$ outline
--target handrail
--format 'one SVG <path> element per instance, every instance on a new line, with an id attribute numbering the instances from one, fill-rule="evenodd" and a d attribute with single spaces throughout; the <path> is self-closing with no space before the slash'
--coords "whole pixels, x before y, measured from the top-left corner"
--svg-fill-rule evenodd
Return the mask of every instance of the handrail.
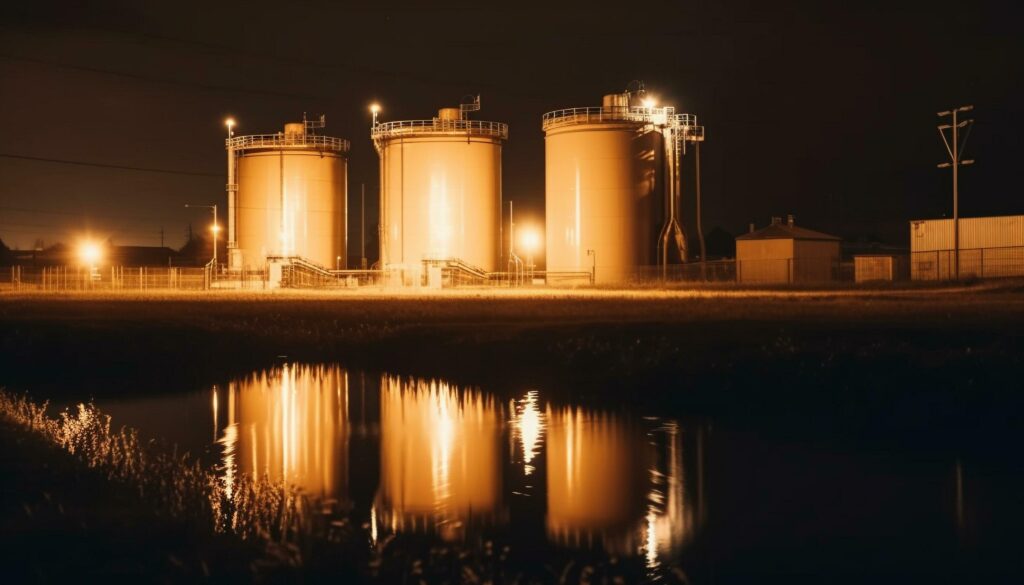
<path id="1" fill-rule="evenodd" d="M 703 127 L 697 125 L 697 116 L 688 113 L 676 114 L 674 107 L 650 107 L 604 106 L 602 107 L 582 107 L 562 109 L 546 113 L 542 116 L 542 130 L 547 130 L 563 126 L 609 122 L 629 122 L 641 124 L 654 124 L 693 129 L 700 128 L 700 136 L 703 137 Z"/>
<path id="2" fill-rule="evenodd" d="M 275 134 L 249 135 L 230 138 L 225 141 L 227 149 L 236 151 L 265 148 L 307 148 L 325 151 L 342 152 L 348 152 L 350 148 L 350 142 L 343 139 L 319 135 L 303 134 L 291 134 L 277 133 Z"/>
<path id="3" fill-rule="evenodd" d="M 504 140 L 508 139 L 508 125 L 504 123 L 463 119 L 459 120 L 451 120 L 436 118 L 429 120 L 405 120 L 379 123 L 371 128 L 371 138 L 375 140 L 386 139 L 396 136 L 412 134 L 435 134 L 474 135 L 495 137 Z"/>

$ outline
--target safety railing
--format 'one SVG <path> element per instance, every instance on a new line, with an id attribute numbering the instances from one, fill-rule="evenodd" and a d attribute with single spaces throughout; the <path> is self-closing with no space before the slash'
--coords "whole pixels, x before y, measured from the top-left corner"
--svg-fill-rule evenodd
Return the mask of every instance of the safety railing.
<path id="1" fill-rule="evenodd" d="M 916 280 L 950 280 L 955 278 L 958 272 L 960 278 L 1024 277 L 1024 246 L 1008 246 L 1006 247 L 974 248 L 963 248 L 959 250 L 959 271 L 957 269 L 957 254 L 953 249 L 911 252 L 911 279 Z"/>
<path id="2" fill-rule="evenodd" d="M 456 134 L 493 137 L 504 140 L 508 139 L 508 125 L 503 123 L 473 120 L 450 120 L 437 118 L 430 120 L 409 120 L 378 123 L 371 131 L 371 137 L 375 140 L 387 139 L 398 136 L 422 134 Z"/>
<path id="3" fill-rule="evenodd" d="M 81 291 L 203 290 L 209 287 L 209 269 L 205 267 L 159 267 L 145 266 L 141 267 L 115 266 L 96 267 L 78 266 L 15 266 L 0 268 L 0 290 L 46 291 L 51 292 Z"/>
<path id="4" fill-rule="evenodd" d="M 292 134 L 276 133 L 278 134 L 249 135 L 230 138 L 226 140 L 226 147 L 231 150 L 240 151 L 252 149 L 275 148 L 303 148 L 335 152 L 348 152 L 350 148 L 350 142 L 343 139 L 319 135 L 303 134 Z"/>

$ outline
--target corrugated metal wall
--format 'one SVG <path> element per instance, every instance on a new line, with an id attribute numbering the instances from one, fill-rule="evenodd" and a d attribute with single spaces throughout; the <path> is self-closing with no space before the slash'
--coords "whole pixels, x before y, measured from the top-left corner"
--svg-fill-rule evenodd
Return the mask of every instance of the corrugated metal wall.
<path id="1" fill-rule="evenodd" d="M 1001 248 L 1024 246 L 1024 215 L 975 218 L 960 218 L 960 249 Z M 910 221 L 910 245 L 912 253 L 921 252 L 954 249 L 953 219 L 935 219 Z"/>

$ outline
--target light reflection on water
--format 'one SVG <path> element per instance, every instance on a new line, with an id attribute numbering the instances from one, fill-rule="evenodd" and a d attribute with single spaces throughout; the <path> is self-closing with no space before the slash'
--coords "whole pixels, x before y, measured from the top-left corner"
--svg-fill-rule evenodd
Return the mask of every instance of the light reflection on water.
<path id="1" fill-rule="evenodd" d="M 253 474 L 293 485 L 315 502 L 353 513 L 357 522 L 366 524 L 372 543 L 389 534 L 423 534 L 445 541 L 465 541 L 486 531 L 505 530 L 536 534 L 555 547 L 594 549 L 613 555 L 641 557 L 653 572 L 680 550 L 699 527 L 694 496 L 700 492 L 685 473 L 702 429 L 689 433 L 674 420 L 644 419 L 548 403 L 540 391 L 531 389 L 505 403 L 478 390 L 455 387 L 445 382 L 383 375 L 365 387 L 350 388 L 347 371 L 335 366 L 284 365 L 229 382 L 225 390 L 214 387 L 210 406 L 219 448 L 219 473 L 229 500 L 237 474 Z M 379 429 L 374 440 L 380 473 L 363 473 L 363 466 L 349 463 L 375 454 L 349 454 L 352 429 Z M 374 494 L 365 511 L 354 509 L 349 483 L 376 482 Z M 520 498 L 544 523 L 532 527 L 528 515 L 520 520 L 509 513 L 512 498 Z M 358 404 L 357 421 L 350 416 L 350 395 Z M 366 394 L 375 392 L 379 400 L 367 400 Z"/>

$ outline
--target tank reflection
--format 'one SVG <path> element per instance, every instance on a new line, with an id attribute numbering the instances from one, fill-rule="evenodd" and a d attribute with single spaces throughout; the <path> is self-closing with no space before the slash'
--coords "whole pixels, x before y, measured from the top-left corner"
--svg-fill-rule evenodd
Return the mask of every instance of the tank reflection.
<path id="1" fill-rule="evenodd" d="M 257 373 L 229 384 L 227 394 L 227 423 L 221 436 L 223 479 L 226 495 L 231 498 L 236 473 L 248 473 L 293 485 L 312 498 L 346 503 L 348 495 L 348 381 L 346 372 L 335 366 L 287 365 Z M 219 401 L 215 390 L 213 405 L 215 417 Z"/>
<path id="2" fill-rule="evenodd" d="M 703 452 L 704 428 L 698 428 L 692 433 L 685 433 L 675 421 L 665 421 L 649 433 L 650 444 L 655 450 L 655 458 L 649 470 L 650 483 L 647 498 L 647 508 L 644 521 L 642 550 L 648 570 L 655 570 L 670 556 L 690 542 L 703 522 L 704 511 L 703 490 Z M 683 457 L 688 442 L 693 442 L 690 461 Z M 688 473 L 687 463 L 694 470 Z"/>
<path id="3" fill-rule="evenodd" d="M 548 425 L 547 460 L 547 509 L 546 527 L 549 538 L 560 544 L 571 546 L 602 546 L 611 553 L 628 554 L 638 548 L 631 529 L 643 516 L 642 482 L 644 475 L 646 451 L 632 428 L 613 415 L 566 408 L 553 410 L 549 408 L 547 414 Z"/>
<path id="4" fill-rule="evenodd" d="M 574 547 L 600 547 L 610 554 L 632 555 L 639 551 L 644 554 L 648 568 L 657 569 L 662 561 L 688 543 L 699 527 L 702 507 L 701 445 L 693 445 L 697 457 L 684 458 L 683 432 L 675 422 L 644 421 L 657 427 L 647 430 L 614 415 L 567 408 L 551 410 L 547 411 L 547 508 L 546 528 L 549 539 L 560 545 Z M 695 479 L 690 481 L 686 465 L 699 467 Z"/>
<path id="5" fill-rule="evenodd" d="M 503 417 L 494 401 L 477 392 L 458 390 L 444 382 L 406 379 L 384 375 L 381 385 L 381 474 L 379 490 L 371 517 L 371 532 L 374 536 L 381 530 L 436 533 L 447 541 L 464 538 L 468 526 L 496 522 L 501 516 L 501 496 L 502 478 L 500 442 Z"/>

